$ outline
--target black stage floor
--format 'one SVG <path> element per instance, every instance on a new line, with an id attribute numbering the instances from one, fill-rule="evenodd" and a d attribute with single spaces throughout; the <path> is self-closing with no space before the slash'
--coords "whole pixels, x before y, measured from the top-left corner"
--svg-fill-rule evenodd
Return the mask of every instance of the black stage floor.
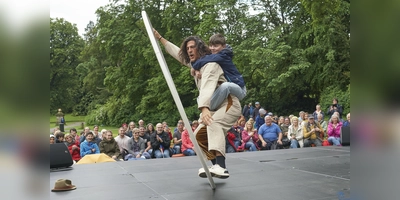
<path id="1" fill-rule="evenodd" d="M 106 200 L 111 199 L 167 199 L 200 200 L 218 199 L 234 200 L 238 199 L 245 200 L 259 199 L 278 200 L 330 200 L 347 199 L 350 195 L 350 147 L 334 147 L 330 146 L 309 148 L 267 151 L 232 153 L 227 155 L 226 163 L 231 177 L 227 179 L 213 179 L 216 185 L 216 189 L 212 191 L 207 178 L 199 178 L 197 174 L 201 165 L 197 157 L 184 157 L 105 163 L 74 165 L 71 171 L 50 172 L 50 186 L 49 190 L 51 199 L 69 199 L 73 200 L 84 199 Z M 61 178 L 70 179 L 77 189 L 65 192 L 50 192 L 56 180 Z"/>

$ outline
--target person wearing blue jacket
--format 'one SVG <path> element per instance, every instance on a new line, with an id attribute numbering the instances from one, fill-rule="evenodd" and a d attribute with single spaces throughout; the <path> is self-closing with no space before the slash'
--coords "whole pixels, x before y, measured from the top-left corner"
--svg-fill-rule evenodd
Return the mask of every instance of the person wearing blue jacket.
<path id="1" fill-rule="evenodd" d="M 225 39 L 222 34 L 215 34 L 209 38 L 209 47 L 212 53 L 201 58 L 191 63 L 193 70 L 198 71 L 206 64 L 212 62 L 218 63 L 221 67 L 227 80 L 227 82 L 222 83 L 215 91 L 210 101 L 210 110 L 216 110 L 228 96 L 230 94 L 235 95 L 240 101 L 245 97 L 247 93 L 244 80 L 242 75 L 238 70 L 232 61 L 233 56 L 233 52 L 231 47 L 227 44 Z"/>
<path id="2" fill-rule="evenodd" d="M 80 154 L 81 158 L 88 154 L 99 154 L 100 152 L 99 148 L 95 141 L 93 141 L 94 136 L 92 132 L 90 132 L 86 134 L 86 138 L 85 141 L 80 144 Z"/>

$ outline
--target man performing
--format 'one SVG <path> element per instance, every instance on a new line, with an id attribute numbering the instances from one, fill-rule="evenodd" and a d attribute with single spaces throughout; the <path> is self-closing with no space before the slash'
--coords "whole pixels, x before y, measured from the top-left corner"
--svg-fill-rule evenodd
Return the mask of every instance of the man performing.
<path id="1" fill-rule="evenodd" d="M 225 149 L 225 139 L 227 132 L 239 117 L 241 114 L 241 106 L 237 97 L 230 95 L 224 101 L 215 111 L 210 111 L 210 100 L 215 90 L 223 83 L 227 81 L 220 65 L 214 62 L 209 62 L 200 68 L 201 78 L 195 77 L 196 86 L 199 90 L 198 104 L 198 108 L 201 112 L 200 120 L 200 124 L 194 133 L 197 141 L 204 154 L 213 164 L 209 169 L 212 176 L 215 177 L 224 179 L 229 177 L 228 169 L 227 171 L 225 161 L 226 154 Z M 212 53 L 203 41 L 198 36 L 190 36 L 184 40 L 180 48 L 165 39 L 154 29 L 154 35 L 164 46 L 168 53 L 183 64 L 189 67 L 194 62 L 200 58 Z M 206 178 L 205 170 L 201 168 L 198 175 L 203 178 Z"/>

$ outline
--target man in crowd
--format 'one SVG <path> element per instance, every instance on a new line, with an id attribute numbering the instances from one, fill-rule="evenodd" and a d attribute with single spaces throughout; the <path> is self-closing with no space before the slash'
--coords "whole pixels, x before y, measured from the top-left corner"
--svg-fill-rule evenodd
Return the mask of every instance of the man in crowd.
<path id="1" fill-rule="evenodd" d="M 121 126 L 118 131 L 119 131 L 119 135 L 114 138 L 118 145 L 121 153 L 122 155 L 123 157 L 124 155 L 124 150 L 127 149 L 128 149 L 128 142 L 130 138 L 130 137 L 125 135 L 125 128 Z"/>
<path id="2" fill-rule="evenodd" d="M 303 127 L 304 148 L 305 147 L 310 147 L 312 143 L 313 144 L 316 146 L 322 146 L 321 137 L 323 137 L 324 132 L 322 127 L 317 123 L 316 123 L 313 115 L 309 115 L 308 118 L 308 122 L 305 123 Z"/>
<path id="3" fill-rule="evenodd" d="M 274 123 L 272 123 L 272 117 L 268 115 L 264 117 L 265 121 L 265 125 L 264 123 L 259 129 L 259 133 L 258 131 L 260 142 L 261 140 L 261 146 L 260 144 L 261 150 L 272 150 L 283 147 L 282 146 L 282 138 L 283 136 L 281 131 L 278 125 Z"/>
<path id="4" fill-rule="evenodd" d="M 91 132 L 90 132 L 86 134 L 86 138 L 80 145 L 80 154 L 82 159 L 85 155 L 92 154 L 99 154 L 100 152 L 98 145 L 93 141 L 94 137 L 93 133 Z"/>
<path id="5" fill-rule="evenodd" d="M 174 143 L 173 150 L 173 154 L 179 154 L 181 153 L 182 137 L 182 133 L 184 130 L 184 124 L 183 120 L 179 120 L 177 124 L 177 128 L 175 132 L 174 131 L 173 140 L 173 145 Z"/>
<path id="6" fill-rule="evenodd" d="M 168 133 L 164 132 L 163 129 L 164 129 L 162 124 L 160 123 L 159 122 L 156 126 L 156 132 L 151 135 L 150 137 L 152 149 L 152 157 L 155 158 L 168 158 L 172 156 L 172 153 L 169 148 L 170 146 L 170 139 Z"/>

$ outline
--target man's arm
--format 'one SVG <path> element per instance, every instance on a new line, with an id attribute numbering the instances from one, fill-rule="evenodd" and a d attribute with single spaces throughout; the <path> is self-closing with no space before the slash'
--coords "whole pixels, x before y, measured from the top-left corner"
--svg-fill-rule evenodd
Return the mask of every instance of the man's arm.
<path id="1" fill-rule="evenodd" d="M 305 125 L 303 128 L 303 137 L 305 138 L 309 138 L 311 134 L 313 131 L 312 129 L 310 132 L 307 132 L 307 129 Z"/>

